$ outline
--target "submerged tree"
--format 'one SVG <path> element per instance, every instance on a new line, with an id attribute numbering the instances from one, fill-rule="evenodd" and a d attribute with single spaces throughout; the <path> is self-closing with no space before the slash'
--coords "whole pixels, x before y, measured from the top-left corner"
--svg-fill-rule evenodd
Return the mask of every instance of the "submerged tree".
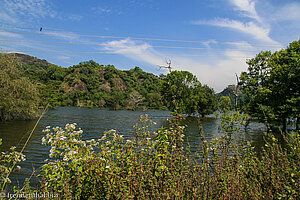
<path id="1" fill-rule="evenodd" d="M 231 100 L 229 96 L 222 96 L 219 101 L 218 104 L 218 110 L 224 113 L 225 113 L 225 112 L 230 110 L 231 106 L 232 105 Z"/>
<path id="2" fill-rule="evenodd" d="M 173 110 L 177 109 L 179 113 L 183 113 L 190 114 L 192 113 L 196 110 L 199 100 L 197 95 L 195 95 L 195 91 L 200 91 L 201 85 L 201 84 L 193 74 L 187 71 L 174 71 L 170 73 L 169 73 L 163 81 L 162 88 L 162 94 L 167 105 L 168 109 Z"/>
<path id="3" fill-rule="evenodd" d="M 205 86 L 202 86 L 202 92 L 203 94 L 198 106 L 198 111 L 202 116 L 203 117 L 206 115 L 212 114 L 217 108 L 217 97 L 214 90 L 207 85 L 203 85 Z"/>
<path id="4" fill-rule="evenodd" d="M 203 116 L 207 114 L 210 114 L 214 112 L 216 108 L 216 97 L 214 91 L 206 85 L 202 86 L 196 77 L 191 73 L 187 71 L 173 71 L 167 75 L 163 80 L 162 89 L 162 93 L 166 104 L 171 111 L 176 109 L 179 113 L 190 114 L 188 115 L 198 112 Z"/>
<path id="5" fill-rule="evenodd" d="M 300 40 L 291 43 L 287 48 L 274 53 L 273 54 L 269 51 L 259 53 L 255 58 L 251 59 L 246 63 L 249 65 L 247 72 L 243 72 L 240 77 L 240 86 L 244 93 L 247 94 L 244 105 L 244 110 L 253 117 L 257 117 L 258 119 L 267 120 L 274 125 L 282 124 L 282 128 L 285 132 L 287 123 L 286 122 L 288 118 L 297 118 L 297 128 L 299 128 L 300 106 L 300 93 L 299 95 L 300 87 L 299 83 L 300 77 Z"/>
<path id="6" fill-rule="evenodd" d="M 39 98 L 39 94 L 37 90 L 35 85 L 30 82 L 27 78 L 21 76 L 21 74 L 17 67 L 16 63 L 17 63 L 13 57 L 2 54 L 0 57 L 0 116 L 0 120 L 21 119 L 28 119 L 32 118 L 37 117 L 38 113 Z"/>

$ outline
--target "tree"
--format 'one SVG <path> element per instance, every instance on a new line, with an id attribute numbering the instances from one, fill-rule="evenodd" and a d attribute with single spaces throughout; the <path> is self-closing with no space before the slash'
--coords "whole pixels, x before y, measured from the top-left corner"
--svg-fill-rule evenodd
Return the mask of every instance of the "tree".
<path id="1" fill-rule="evenodd" d="M 212 114 L 217 108 L 217 97 L 214 90 L 207 85 L 203 85 L 205 86 L 202 86 L 202 91 L 201 91 L 203 95 L 201 95 L 202 97 L 200 100 L 198 107 L 198 111 L 202 116 L 203 117 L 206 115 Z M 198 95 L 200 95 L 199 93 Z"/>
<path id="2" fill-rule="evenodd" d="M 23 119 L 28 119 L 33 118 L 38 116 L 39 94 L 37 89 L 35 85 L 31 83 L 28 79 L 22 76 L 16 65 L 16 61 L 13 57 L 2 54 L 0 57 L 0 116 L 0 120 Z"/>
<path id="3" fill-rule="evenodd" d="M 176 110 L 180 113 L 192 114 L 197 108 L 198 100 L 199 95 L 196 95 L 195 91 L 199 91 L 199 88 L 201 88 L 201 84 L 193 74 L 187 71 L 173 71 L 167 75 L 163 80 L 162 87 L 162 94 L 168 109 L 172 110 Z"/>
<path id="4" fill-rule="evenodd" d="M 231 106 L 232 105 L 231 100 L 229 96 L 222 96 L 219 101 L 218 107 L 219 111 L 223 112 L 224 113 L 229 110 L 230 110 Z"/>
<path id="5" fill-rule="evenodd" d="M 135 90 L 129 94 L 129 105 L 133 111 L 143 102 L 145 98 L 136 91 Z"/>
<path id="6" fill-rule="evenodd" d="M 149 93 L 147 96 L 148 107 L 151 109 L 160 109 L 163 105 L 162 100 L 162 96 L 158 93 L 152 92 L 154 93 Z"/>
<path id="7" fill-rule="evenodd" d="M 297 119 L 296 127 L 299 129 L 300 107 L 300 86 L 299 82 L 300 78 L 300 40 L 291 43 L 287 48 L 280 51 L 274 53 L 271 60 L 270 64 L 272 68 L 268 82 L 268 88 L 272 91 L 270 99 L 272 100 L 270 106 L 273 108 L 276 119 L 280 120 L 285 131 L 286 127 L 286 119 L 291 117 Z"/>
<path id="8" fill-rule="evenodd" d="M 249 60 L 247 63 L 249 65 L 248 72 L 243 72 L 240 77 L 240 85 L 243 91 L 247 96 L 245 99 L 244 110 L 252 116 L 262 120 L 267 119 L 269 123 L 276 125 L 281 124 L 284 131 L 286 130 L 286 119 L 292 117 L 297 119 L 299 125 L 300 101 L 299 93 L 300 67 L 300 40 L 290 44 L 287 48 L 274 53 L 273 54 L 269 51 L 259 53 L 255 58 Z"/>

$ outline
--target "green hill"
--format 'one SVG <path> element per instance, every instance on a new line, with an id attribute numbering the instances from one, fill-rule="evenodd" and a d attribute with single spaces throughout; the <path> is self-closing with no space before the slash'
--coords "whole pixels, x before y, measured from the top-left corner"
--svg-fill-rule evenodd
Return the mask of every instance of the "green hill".
<path id="1" fill-rule="evenodd" d="M 30 79 L 40 90 L 42 102 L 49 102 L 51 106 L 73 106 L 96 107 L 108 107 L 114 109 L 122 109 L 120 108 L 132 109 L 132 103 L 129 101 L 135 101 L 139 97 L 138 107 L 142 108 L 161 109 L 163 106 L 162 99 L 160 92 L 161 79 L 157 76 L 151 73 L 144 72 L 141 68 L 137 67 L 133 69 L 121 71 L 117 69 L 112 65 L 101 65 L 93 61 L 82 62 L 76 65 L 66 68 L 61 67 L 40 59 L 24 54 L 13 53 L 7 55 L 14 58 L 17 63 L 22 75 Z M 134 93 L 136 95 L 130 95 Z"/>

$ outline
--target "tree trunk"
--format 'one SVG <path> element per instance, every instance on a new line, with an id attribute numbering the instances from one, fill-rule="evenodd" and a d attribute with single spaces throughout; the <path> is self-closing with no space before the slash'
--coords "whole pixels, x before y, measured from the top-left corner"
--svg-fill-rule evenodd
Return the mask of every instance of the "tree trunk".
<path id="1" fill-rule="evenodd" d="M 300 117 L 297 117 L 296 122 L 296 130 L 300 130 L 300 120 L 299 119 Z"/>

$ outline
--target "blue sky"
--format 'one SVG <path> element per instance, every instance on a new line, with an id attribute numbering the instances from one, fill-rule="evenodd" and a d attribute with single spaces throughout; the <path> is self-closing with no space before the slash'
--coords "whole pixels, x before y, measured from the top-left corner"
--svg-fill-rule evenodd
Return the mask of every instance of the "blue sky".
<path id="1" fill-rule="evenodd" d="M 166 74 L 167 70 L 159 69 L 158 65 L 166 65 L 166 60 L 171 60 L 173 69 L 190 71 L 197 76 L 201 83 L 207 84 L 218 92 L 228 85 L 235 83 L 235 73 L 239 74 L 247 69 L 246 60 L 263 50 L 275 51 L 286 47 L 292 41 L 299 40 L 300 32 L 300 2 L 295 0 L 166 0 L 29 0 L 0 0 L 0 47 L 3 52 L 22 52 L 64 67 L 75 65 L 82 61 L 93 60 L 105 65 L 112 64 L 121 69 L 128 69 L 138 66 L 148 72 L 158 74 L 162 73 Z M 40 27 L 44 28 L 40 32 Z"/>

